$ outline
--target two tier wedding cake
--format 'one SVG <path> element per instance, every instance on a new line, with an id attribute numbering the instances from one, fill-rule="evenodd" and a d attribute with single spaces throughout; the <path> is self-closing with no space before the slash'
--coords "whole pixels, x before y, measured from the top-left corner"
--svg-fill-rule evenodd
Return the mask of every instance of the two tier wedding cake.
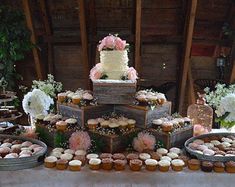
<path id="1" fill-rule="evenodd" d="M 127 44 L 125 40 L 123 40 L 117 36 L 113 35 L 108 35 L 110 36 L 106 36 L 103 40 L 101 40 L 99 46 L 98 44 L 98 49 L 100 52 L 100 63 L 96 64 L 96 66 L 91 69 L 90 73 L 90 77 L 92 81 L 101 80 L 129 80 L 135 82 L 138 77 L 137 78 L 137 73 L 135 69 L 133 67 L 129 67 L 128 64 L 129 59 L 128 58 L 128 50 L 129 44 Z"/>

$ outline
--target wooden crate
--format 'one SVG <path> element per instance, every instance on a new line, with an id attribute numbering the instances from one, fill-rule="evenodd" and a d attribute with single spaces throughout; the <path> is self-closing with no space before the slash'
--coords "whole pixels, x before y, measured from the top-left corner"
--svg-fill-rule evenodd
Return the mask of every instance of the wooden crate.
<path id="1" fill-rule="evenodd" d="M 138 132 L 140 132 L 140 130 L 141 129 L 137 128 L 133 131 L 120 135 L 102 135 L 97 132 L 93 132 L 89 131 L 89 134 L 91 138 L 94 142 L 98 142 L 96 146 L 97 146 L 97 149 L 101 152 L 116 153 L 125 151 L 128 146 L 129 145 L 131 144 L 134 138 L 135 137 L 136 137 Z"/>
<path id="2" fill-rule="evenodd" d="M 91 106 L 79 107 L 74 105 L 68 104 L 62 103 L 64 104 L 58 103 L 57 104 L 57 109 L 60 114 L 66 117 L 71 117 L 77 119 L 78 123 L 83 128 L 88 119 L 97 118 L 103 116 L 101 115 L 106 115 L 109 113 L 113 112 L 113 106 L 111 105 L 103 105 Z"/>
<path id="3" fill-rule="evenodd" d="M 45 143 L 48 144 L 46 145 L 53 148 L 58 147 L 65 147 L 66 145 L 62 143 L 68 142 L 68 141 L 71 135 L 74 131 L 70 130 L 69 132 L 69 130 L 65 132 L 59 132 L 55 129 L 50 129 L 45 125 L 40 123 L 36 123 L 36 131 L 39 135 L 40 139 L 41 140 Z"/>
<path id="4" fill-rule="evenodd" d="M 180 130 L 170 133 L 160 132 L 157 130 L 152 128 L 148 129 L 149 132 L 155 136 L 156 140 L 161 142 L 164 146 L 165 148 L 170 149 L 172 147 L 177 147 L 182 148 L 184 145 L 185 141 L 192 137 L 193 135 L 193 126 L 191 125 L 185 127 Z"/>
<path id="5" fill-rule="evenodd" d="M 97 98 L 97 102 L 100 104 L 133 104 L 133 103 L 135 100 L 136 87 L 136 83 L 125 82 L 121 83 L 113 83 L 102 81 L 104 82 L 93 82 L 93 93 L 95 98 Z"/>
<path id="6" fill-rule="evenodd" d="M 126 117 L 135 119 L 137 121 L 138 125 L 138 127 L 142 128 L 146 128 L 151 126 L 153 119 L 157 119 L 171 114 L 171 102 L 167 102 L 160 106 L 160 105 L 156 107 L 156 108 L 152 110 L 147 106 L 129 105 L 121 105 L 115 106 L 115 112 L 119 114 L 125 114 Z"/>

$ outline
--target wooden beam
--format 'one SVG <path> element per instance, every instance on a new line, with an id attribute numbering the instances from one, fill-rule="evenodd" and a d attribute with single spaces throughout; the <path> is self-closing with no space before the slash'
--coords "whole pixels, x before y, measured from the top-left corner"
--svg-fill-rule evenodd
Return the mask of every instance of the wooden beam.
<path id="1" fill-rule="evenodd" d="M 136 12 L 135 29 L 135 68 L 139 74 L 140 76 L 141 74 L 141 18 L 142 4 L 142 0 L 136 0 Z"/>
<path id="2" fill-rule="evenodd" d="M 22 0 L 22 2 L 24 13 L 25 14 L 27 27 L 30 29 L 31 33 L 31 42 L 34 44 L 38 43 L 37 42 L 35 31 L 33 23 L 32 13 L 30 7 L 29 0 Z M 37 77 L 37 78 L 42 80 L 44 77 L 43 71 L 42 68 L 42 64 L 41 64 L 39 52 L 37 48 L 35 46 L 32 50 L 34 59 L 35 66 Z"/>
<path id="3" fill-rule="evenodd" d="M 230 59 L 231 63 L 231 72 L 229 80 L 229 83 L 235 83 L 235 41 L 234 41 L 231 51 L 231 61 Z"/>
<path id="4" fill-rule="evenodd" d="M 87 79 L 86 87 L 89 89 L 90 89 L 89 70 L 89 66 L 88 53 L 88 39 L 86 27 L 85 7 L 85 1 L 83 0 L 77 0 L 79 7 L 79 13 L 80 31 L 81 35 L 82 53 L 82 60 L 84 67 L 85 76 Z"/>
<path id="5" fill-rule="evenodd" d="M 196 102 L 195 94 L 194 85 L 192 74 L 191 69 L 191 63 L 189 64 L 188 75 L 188 79 L 187 77 L 188 82 L 189 90 L 188 88 L 189 92 L 189 97 L 188 95 L 189 99 L 188 102 L 189 106 L 191 104 L 195 104 Z"/>
<path id="6" fill-rule="evenodd" d="M 192 42 L 194 26 L 196 14 L 197 0 L 191 0 L 190 4 L 190 8 L 188 14 L 187 14 L 189 18 L 188 20 L 187 18 L 186 24 L 185 31 L 186 29 L 185 36 L 184 53 L 182 66 L 182 70 L 180 86 L 179 101 L 178 109 L 180 113 L 182 112 L 183 108 L 185 95 L 186 85 L 188 74 L 189 65 L 190 61 L 190 57 Z"/>
<path id="7" fill-rule="evenodd" d="M 52 31 L 49 17 L 48 12 L 46 1 L 47 0 L 39 0 L 40 9 L 42 16 L 43 22 L 45 29 L 46 35 L 47 37 L 51 37 L 52 35 Z M 53 46 L 51 41 L 49 39 L 47 42 L 47 53 L 48 57 L 47 55 L 48 65 L 48 71 L 50 74 L 54 74 L 53 56 Z"/>

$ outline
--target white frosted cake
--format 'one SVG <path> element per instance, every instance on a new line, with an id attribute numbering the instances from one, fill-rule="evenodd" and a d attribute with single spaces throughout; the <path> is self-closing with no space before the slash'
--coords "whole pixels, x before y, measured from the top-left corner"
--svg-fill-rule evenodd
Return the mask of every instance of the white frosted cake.
<path id="1" fill-rule="evenodd" d="M 100 61 L 104 72 L 108 77 L 108 79 L 119 80 L 125 75 L 129 67 L 128 66 L 128 59 L 127 50 L 114 50 L 112 51 L 101 51 L 100 54 Z"/>
<path id="2" fill-rule="evenodd" d="M 133 67 L 129 67 L 128 64 L 129 59 L 128 58 L 128 53 L 127 49 L 128 45 L 125 40 L 121 40 L 119 37 L 111 35 L 110 35 L 106 37 L 100 42 L 100 43 L 98 47 L 100 52 L 100 63 L 96 64 L 96 66 L 91 69 L 90 73 L 90 77 L 93 81 L 102 80 L 129 80 L 135 82 L 137 78 L 137 73 Z"/>

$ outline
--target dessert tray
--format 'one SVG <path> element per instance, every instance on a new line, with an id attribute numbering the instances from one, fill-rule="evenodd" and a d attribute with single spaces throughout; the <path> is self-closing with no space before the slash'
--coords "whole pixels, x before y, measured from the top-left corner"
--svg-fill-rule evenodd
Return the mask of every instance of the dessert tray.
<path id="1" fill-rule="evenodd" d="M 22 116 L 23 114 L 20 112 L 15 113 L 17 114 L 11 114 L 11 117 L 5 117 L 7 118 L 1 117 L 0 118 L 0 122 L 4 122 L 9 121 L 7 122 L 13 121 Z"/>
<path id="2" fill-rule="evenodd" d="M 199 136 L 193 137 L 187 140 L 184 145 L 187 152 L 191 155 L 196 157 L 200 160 L 204 160 L 216 162 L 216 161 L 223 162 L 231 161 L 235 161 L 235 153 L 234 156 L 230 154 L 225 156 L 215 156 L 213 155 L 211 156 L 200 153 L 200 151 L 195 150 L 189 147 L 189 144 L 193 143 L 194 141 L 201 140 L 209 140 L 207 141 L 214 140 L 218 140 L 218 138 L 225 138 L 231 136 L 235 137 L 235 133 L 231 133 L 227 132 L 228 133 L 224 132 L 226 133 L 214 133 L 204 134 Z M 235 148 L 230 148 L 233 149 Z"/>
<path id="3" fill-rule="evenodd" d="M 47 150 L 47 148 L 46 144 L 38 140 L 34 139 L 26 138 L 18 136 L 4 135 L 0 135 L 0 139 L 10 139 L 15 140 L 28 141 L 32 143 L 32 144 L 36 144 L 42 147 L 42 149 L 28 157 L 16 158 L 1 158 L 0 161 L 0 171 L 2 170 L 6 171 L 11 170 L 17 170 L 35 167 L 43 163 Z"/>

